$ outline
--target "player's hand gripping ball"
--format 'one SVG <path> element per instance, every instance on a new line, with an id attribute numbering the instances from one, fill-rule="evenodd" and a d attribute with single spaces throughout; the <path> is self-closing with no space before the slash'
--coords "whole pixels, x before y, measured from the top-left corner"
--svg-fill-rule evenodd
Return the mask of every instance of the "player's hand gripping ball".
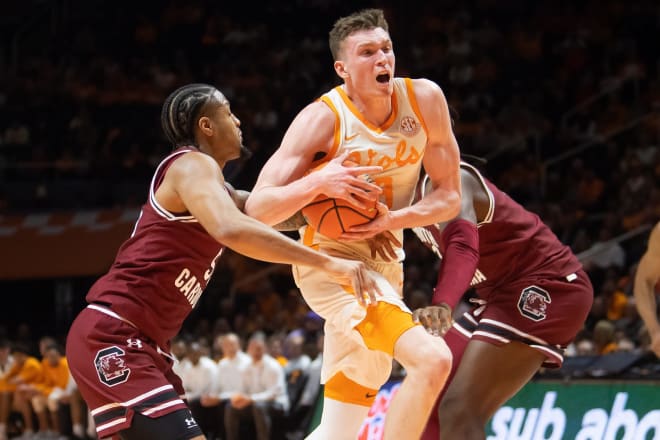
<path id="1" fill-rule="evenodd" d="M 330 238 L 336 239 L 343 233 L 348 231 L 353 226 L 361 225 L 371 221 L 378 215 L 378 211 L 376 207 L 376 201 L 369 205 L 366 209 L 352 204 L 346 200 L 335 198 L 330 198 L 322 193 L 302 209 L 302 214 L 308 224 L 320 233 Z M 346 166 L 356 165 L 351 161 L 347 161 L 343 163 Z M 325 163 L 309 172 L 313 172 L 323 167 Z"/>

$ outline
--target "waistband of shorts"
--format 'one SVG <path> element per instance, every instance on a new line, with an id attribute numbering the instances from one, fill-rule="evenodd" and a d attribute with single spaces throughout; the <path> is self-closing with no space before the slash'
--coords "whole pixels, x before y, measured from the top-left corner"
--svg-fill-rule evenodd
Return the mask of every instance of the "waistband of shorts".
<path id="1" fill-rule="evenodd" d="M 139 327 L 129 320 L 121 316 L 106 306 L 102 305 L 98 303 L 92 303 L 88 304 L 87 308 L 95 310 L 122 321 L 126 323 L 139 330 Z"/>
<path id="2" fill-rule="evenodd" d="M 121 316 L 104 305 L 97 303 L 88 304 L 87 308 L 95 310 L 114 318 L 122 321 L 128 324 L 138 330 L 140 330 L 138 326 L 131 321 Z M 175 361 L 177 360 L 172 354 L 162 349 L 159 345 L 152 341 L 152 345 L 155 346 L 157 352 L 162 355 Z"/>

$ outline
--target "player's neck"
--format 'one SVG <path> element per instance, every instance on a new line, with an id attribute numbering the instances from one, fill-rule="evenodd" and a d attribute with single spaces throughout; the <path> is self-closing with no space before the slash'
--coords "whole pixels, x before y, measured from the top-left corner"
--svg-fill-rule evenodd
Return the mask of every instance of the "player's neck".
<path id="1" fill-rule="evenodd" d="M 363 117 L 372 124 L 376 126 L 382 126 L 388 119 L 392 112 L 392 97 L 387 95 L 381 96 L 366 96 L 355 92 L 355 90 L 346 89 L 346 94 Z"/>
<path id="2" fill-rule="evenodd" d="M 389 118 L 392 112 L 391 98 L 373 98 L 363 101 L 359 104 L 356 103 L 356 107 L 367 121 L 378 127 L 383 125 Z"/>
<path id="3" fill-rule="evenodd" d="M 197 147 L 201 152 L 210 156 L 217 162 L 221 169 L 224 169 L 225 164 L 228 160 L 224 157 L 223 157 L 221 153 L 214 150 L 211 145 L 204 140 L 200 140 Z"/>

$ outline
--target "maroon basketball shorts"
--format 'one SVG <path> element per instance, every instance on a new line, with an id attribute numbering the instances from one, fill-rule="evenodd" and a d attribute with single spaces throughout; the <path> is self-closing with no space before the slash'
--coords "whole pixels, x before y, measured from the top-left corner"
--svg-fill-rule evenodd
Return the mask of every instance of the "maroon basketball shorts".
<path id="1" fill-rule="evenodd" d="M 93 416 L 99 438 L 105 438 L 129 427 L 135 411 L 153 419 L 187 407 L 181 397 L 184 393 L 181 381 L 172 370 L 173 360 L 131 324 L 125 321 L 108 309 L 92 305 L 82 311 L 72 324 L 67 340 L 66 351 L 69 366 L 74 379 Z"/>
<path id="2" fill-rule="evenodd" d="M 545 367 L 561 367 L 563 360 L 563 351 L 581 329 L 590 310 L 593 300 L 593 289 L 587 274 L 581 270 L 567 277 L 552 279 L 531 279 L 520 280 L 498 288 L 486 293 L 478 291 L 479 298 L 472 300 L 477 305 L 455 322 L 454 329 L 467 338 L 484 341 L 497 345 L 502 345 L 512 341 L 522 342 L 546 355 Z"/>

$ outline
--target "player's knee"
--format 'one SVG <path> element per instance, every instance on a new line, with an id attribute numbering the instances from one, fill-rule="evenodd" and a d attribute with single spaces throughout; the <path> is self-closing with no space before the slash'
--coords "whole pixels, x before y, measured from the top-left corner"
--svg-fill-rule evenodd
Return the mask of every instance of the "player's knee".
<path id="1" fill-rule="evenodd" d="M 435 389 L 440 389 L 445 383 L 451 369 L 452 357 L 451 352 L 445 343 L 441 340 L 433 338 L 430 342 L 423 345 L 417 348 L 415 358 L 411 366 L 406 368 L 408 374 L 415 374 L 421 376 L 426 377 L 429 382 L 429 386 Z"/>
<path id="2" fill-rule="evenodd" d="M 467 396 L 448 393 L 442 399 L 438 407 L 438 411 L 440 426 L 445 428 L 461 426 L 465 427 L 473 425 L 477 427 L 478 430 L 483 429 L 489 418 L 483 415 L 478 409 L 478 405 L 471 401 Z"/>
<path id="3" fill-rule="evenodd" d="M 438 408 L 440 424 L 442 426 L 449 426 L 454 423 L 462 422 L 474 418 L 474 415 L 466 405 L 466 399 L 458 396 L 445 395 L 441 401 Z"/>

